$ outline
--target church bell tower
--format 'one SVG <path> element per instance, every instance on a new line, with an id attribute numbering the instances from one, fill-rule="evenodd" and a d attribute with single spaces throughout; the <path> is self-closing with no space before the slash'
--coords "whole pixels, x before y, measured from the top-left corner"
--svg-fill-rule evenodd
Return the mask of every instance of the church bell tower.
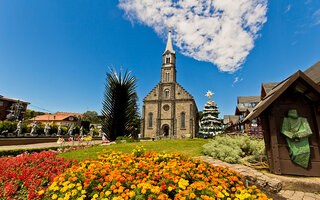
<path id="1" fill-rule="evenodd" d="M 162 56 L 163 56 L 163 63 L 161 71 L 161 82 L 164 83 L 172 83 L 176 82 L 176 70 L 175 66 L 176 56 L 175 52 L 173 49 L 171 35 L 171 27 L 169 27 L 169 31 L 168 36 L 166 48 Z"/>

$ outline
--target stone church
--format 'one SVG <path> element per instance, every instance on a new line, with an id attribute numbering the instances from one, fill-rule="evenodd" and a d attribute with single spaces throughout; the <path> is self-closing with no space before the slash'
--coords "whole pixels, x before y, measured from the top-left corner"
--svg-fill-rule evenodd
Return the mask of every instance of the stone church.
<path id="1" fill-rule="evenodd" d="M 172 45 L 171 30 L 169 30 L 166 48 L 163 54 L 163 64 L 161 70 L 161 80 L 143 100 L 143 105 L 141 127 L 142 137 L 161 138 L 169 137 L 172 138 L 195 137 L 198 131 L 197 108 L 196 104 L 191 94 L 190 94 L 181 86 L 176 81 L 176 69 L 175 65 L 176 59 L 176 55 Z"/>

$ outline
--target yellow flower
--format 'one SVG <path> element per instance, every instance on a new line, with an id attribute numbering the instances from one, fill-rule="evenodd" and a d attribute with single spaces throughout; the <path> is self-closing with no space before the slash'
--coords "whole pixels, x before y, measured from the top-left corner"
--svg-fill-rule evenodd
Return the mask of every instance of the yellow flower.
<path id="1" fill-rule="evenodd" d="M 105 194 L 107 196 L 108 196 L 112 193 L 110 191 L 106 191 Z"/>
<path id="2" fill-rule="evenodd" d="M 44 194 L 45 191 L 43 190 L 41 190 L 37 193 L 40 195 Z"/>
<path id="3" fill-rule="evenodd" d="M 52 199 L 57 199 L 57 195 L 55 194 L 53 194 L 52 197 Z"/>

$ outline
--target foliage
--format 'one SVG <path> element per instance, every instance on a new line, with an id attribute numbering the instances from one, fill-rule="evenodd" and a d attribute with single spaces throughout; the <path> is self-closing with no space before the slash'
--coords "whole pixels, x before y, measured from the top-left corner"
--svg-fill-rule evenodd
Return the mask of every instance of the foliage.
<path id="1" fill-rule="evenodd" d="M 25 118 L 23 119 L 28 120 L 37 116 L 46 114 L 46 113 L 38 111 L 30 110 L 31 109 L 26 109 Z"/>
<path id="2" fill-rule="evenodd" d="M 197 119 L 200 120 L 202 119 L 204 115 L 203 112 L 204 111 L 199 111 L 197 114 Z"/>
<path id="3" fill-rule="evenodd" d="M 61 173 L 67 168 L 77 161 L 66 160 L 65 158 L 57 157 L 55 152 L 49 152 L 42 151 L 41 153 L 25 154 L 15 157 L 8 157 L 0 158 L 0 199 L 14 199 L 18 197 L 24 199 L 38 199 L 42 194 L 37 192 L 41 190 L 45 191 L 45 187 L 52 181 L 54 177 Z"/>
<path id="4" fill-rule="evenodd" d="M 38 148 L 22 149 L 16 149 L 4 150 L 0 150 L 0 157 L 7 156 L 15 156 L 19 155 L 23 153 L 37 153 L 35 152 L 40 153 L 41 151 L 56 150 L 60 147 L 45 147 L 43 148 Z"/>
<path id="5" fill-rule="evenodd" d="M 98 117 L 98 113 L 95 111 L 85 111 L 87 112 L 83 113 L 82 120 L 87 121 L 88 121 L 93 124 L 96 124 L 101 123 L 101 119 Z"/>
<path id="6" fill-rule="evenodd" d="M 9 133 L 12 133 L 16 128 L 16 122 L 4 121 L 2 122 L 0 122 L 0 133 L 3 131 L 8 130 Z"/>
<path id="7" fill-rule="evenodd" d="M 49 187 L 45 197 L 52 199 L 62 198 L 67 200 L 70 199 L 91 199 L 95 200 L 118 199 L 149 199 L 217 199 L 237 198 L 242 199 L 267 199 L 266 195 L 254 186 L 246 188 L 239 173 L 220 167 L 216 167 L 197 159 L 194 160 L 179 153 L 157 153 L 153 152 L 145 153 L 143 148 L 138 147 L 133 153 L 127 154 L 111 151 L 105 151 L 98 156 L 98 160 L 87 160 L 73 166 L 55 178 L 53 182 Z"/>
<path id="8" fill-rule="evenodd" d="M 106 133 L 107 137 L 110 141 L 114 141 L 118 136 L 129 136 L 133 134 L 136 129 L 135 122 L 138 117 L 137 95 L 136 90 L 136 77 L 131 74 L 131 72 L 125 72 L 123 75 L 121 70 L 119 75 L 112 69 L 107 75 L 105 87 L 105 91 L 104 96 L 102 113 L 104 118 L 102 122 L 102 130 Z"/>
<path id="9" fill-rule="evenodd" d="M 120 136 L 118 136 L 115 141 L 116 143 L 120 143 L 122 140 L 126 140 L 124 141 L 131 143 L 135 141 L 132 137 Z"/>
<path id="10" fill-rule="evenodd" d="M 207 144 L 203 145 L 203 153 L 205 154 L 229 163 L 243 163 L 243 158 L 249 160 L 247 161 L 252 162 L 259 161 L 262 157 L 266 160 L 266 157 L 264 141 L 262 140 L 253 139 L 247 136 L 217 136 Z"/>

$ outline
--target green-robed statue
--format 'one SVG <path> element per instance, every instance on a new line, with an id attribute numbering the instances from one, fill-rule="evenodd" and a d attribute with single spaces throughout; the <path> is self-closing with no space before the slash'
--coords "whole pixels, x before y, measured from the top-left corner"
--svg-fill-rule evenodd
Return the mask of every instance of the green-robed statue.
<path id="1" fill-rule="evenodd" d="M 286 137 L 286 141 L 289 149 L 289 153 L 292 161 L 297 164 L 305 168 L 309 167 L 308 166 L 310 155 L 310 150 L 309 145 L 308 138 L 312 133 L 311 129 L 308 122 L 306 118 L 300 117 L 298 115 L 296 110 L 289 110 L 288 113 L 288 117 L 284 118 L 282 126 L 281 133 L 285 135 Z"/>

